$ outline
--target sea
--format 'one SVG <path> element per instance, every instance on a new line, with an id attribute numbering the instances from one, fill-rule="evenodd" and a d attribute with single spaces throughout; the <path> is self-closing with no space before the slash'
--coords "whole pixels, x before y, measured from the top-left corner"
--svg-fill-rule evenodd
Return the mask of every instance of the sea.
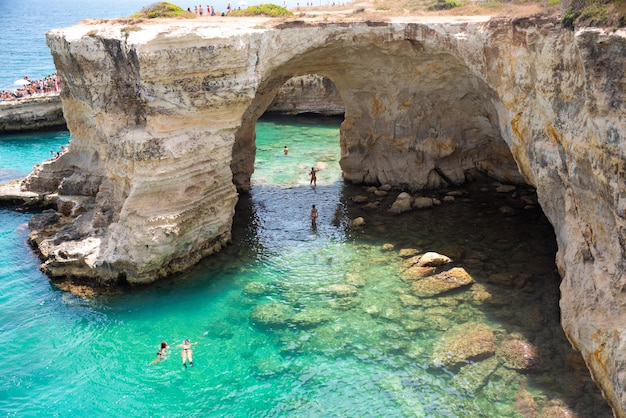
<path id="1" fill-rule="evenodd" d="M 559 324 L 559 276 L 554 262 L 556 251 L 554 230 L 538 207 L 525 208 L 513 194 L 496 193 L 494 180 L 478 178 L 463 188 L 422 193 L 442 200 L 441 206 L 392 216 L 387 210 L 398 191 L 378 197 L 365 187 L 342 182 L 339 140 L 341 117 L 264 115 L 257 123 L 257 149 L 251 193 L 240 195 L 234 221 L 232 243 L 218 254 L 201 261 L 194 269 L 144 287 L 122 289 L 104 294 L 74 293 L 62 289 L 40 272 L 38 254 L 27 244 L 31 211 L 20 207 L 0 207 L 0 416 L 13 417 L 517 417 L 547 416 L 612 417 L 611 411 Z M 147 4 L 134 1 L 1 1 L 0 21 L 0 83 L 7 88 L 24 75 L 35 78 L 55 71 L 44 40 L 45 31 L 87 18 L 127 16 Z M 0 183 L 23 177 L 71 140 L 70 133 L 63 130 L 0 136 Z M 407 277 L 408 257 L 429 251 L 447 255 L 476 280 L 471 286 L 436 297 L 415 297 L 414 281 Z M 460 364 L 444 365 L 436 359 L 448 350 L 471 349 L 471 330 L 489 326 L 498 346 Z M 180 346 L 186 338 L 193 342 L 193 365 L 183 366 Z M 318 166 L 317 186 L 311 186 L 308 171 Z M 157 360 L 157 351 L 164 340 L 169 346 L 165 357 Z M 320 215 L 314 226 L 308 217 L 313 204 Z M 370 207 L 354 202 L 357 195 L 369 196 Z M 364 218 L 364 226 L 351 226 L 356 217 Z M 517 192 L 533 193 L 527 186 Z M 455 198 L 443 201 L 449 191 Z"/>

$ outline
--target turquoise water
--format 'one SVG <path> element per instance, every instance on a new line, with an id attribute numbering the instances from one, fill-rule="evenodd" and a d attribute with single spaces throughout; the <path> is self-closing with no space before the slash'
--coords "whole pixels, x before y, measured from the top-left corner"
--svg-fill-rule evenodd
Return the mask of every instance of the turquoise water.
<path id="1" fill-rule="evenodd" d="M 508 200 L 472 184 L 455 203 L 393 217 L 382 211 L 365 211 L 348 198 L 356 194 L 367 194 L 362 187 L 343 185 L 338 164 L 338 119 L 312 118 L 264 118 L 257 125 L 257 161 L 252 190 L 237 206 L 232 245 L 188 273 L 127 293 L 81 297 L 57 289 L 37 268 L 38 260 L 26 243 L 28 213 L 0 208 L 0 339 L 4 348 L 0 361 L 0 410 L 3 416 L 43 416 L 282 417 L 515 417 L 534 409 L 538 414 L 558 405 L 582 417 L 608 417 L 612 415 L 585 369 L 570 359 L 574 356 L 559 326 L 558 281 L 554 264 L 555 247 L 553 230 L 538 211 L 519 211 L 516 216 L 505 216 L 497 209 Z M 501 366 L 482 376 L 479 384 L 460 385 L 459 370 L 433 366 L 432 350 L 445 331 L 469 321 L 491 325 L 499 341 L 514 333 L 533 343 L 541 354 L 540 368 L 524 374 Z M 471 273 L 477 282 L 472 288 L 407 306 L 401 302 L 410 292 L 410 284 L 401 279 L 405 260 L 397 255 L 403 247 L 454 254 L 455 263 Z M 43 133 L 27 137 L 0 140 L 1 165 L 22 174 L 68 140 L 67 133 Z M 194 367 L 182 368 L 179 345 L 186 338 L 193 340 Z M 165 360 L 151 365 L 162 339 L 171 345 Z M 332 285 L 353 283 L 355 292 L 345 297 L 332 292 Z M 321 168 L 316 189 L 309 186 L 308 169 L 315 163 Z M 314 229 L 308 218 L 310 205 L 317 204 L 320 216 Z M 351 229 L 348 221 L 358 215 L 367 219 L 365 228 Z M 394 244 L 394 251 L 383 250 L 383 244 Z M 479 290 L 489 291 L 493 298 L 484 298 Z M 281 153 L 286 144 L 290 155 Z"/>

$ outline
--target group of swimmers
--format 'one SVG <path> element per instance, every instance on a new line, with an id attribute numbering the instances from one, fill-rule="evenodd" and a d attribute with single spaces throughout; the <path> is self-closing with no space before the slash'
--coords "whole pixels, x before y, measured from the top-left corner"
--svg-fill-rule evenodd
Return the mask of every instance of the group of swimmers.
<path id="1" fill-rule="evenodd" d="M 189 366 L 193 367 L 193 353 L 191 347 L 194 345 L 198 344 L 198 342 L 192 342 L 191 343 L 189 339 L 185 339 L 183 343 L 178 345 L 178 347 L 182 348 L 181 354 L 183 367 L 187 368 L 187 362 L 189 362 Z M 156 363 L 162 360 L 166 357 L 166 353 L 169 346 L 166 341 L 161 342 L 159 351 L 157 353 L 157 357 L 150 363 L 152 364 Z"/>

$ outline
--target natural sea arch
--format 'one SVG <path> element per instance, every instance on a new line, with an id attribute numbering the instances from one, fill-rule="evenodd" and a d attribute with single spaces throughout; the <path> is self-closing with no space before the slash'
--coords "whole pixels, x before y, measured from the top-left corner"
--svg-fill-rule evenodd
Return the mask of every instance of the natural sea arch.
<path id="1" fill-rule="evenodd" d="M 254 123 L 270 103 L 277 88 L 291 76 L 314 73 L 331 78 L 340 91 L 346 108 L 341 131 L 341 167 L 348 182 L 387 183 L 407 189 L 436 187 L 444 176 L 453 182 L 463 181 L 465 168 L 478 165 L 502 178 L 520 173 L 526 182 L 536 187 L 540 205 L 554 227 L 558 248 L 556 260 L 562 279 L 560 300 L 564 331 L 574 346 L 581 351 L 597 383 L 619 416 L 626 412 L 626 355 L 624 290 L 626 286 L 626 150 L 624 144 L 626 104 L 626 37 L 622 32 L 584 31 L 575 34 L 551 20 L 461 19 L 452 23 L 399 21 L 253 23 L 228 19 L 228 24 L 199 21 L 136 22 L 130 30 L 127 22 L 94 22 L 50 33 L 47 38 L 64 85 L 62 96 L 64 113 L 73 138 L 69 153 L 31 174 L 23 187 L 39 193 L 57 191 L 60 210 L 70 220 L 61 233 L 37 243 L 47 259 L 43 267 L 51 276 L 90 276 L 105 281 L 125 277 L 127 281 L 144 282 L 187 268 L 228 243 L 238 191 L 248 188 L 254 157 Z M 511 154 L 518 169 L 505 170 Z M 449 123 L 460 118 L 464 126 Z"/>

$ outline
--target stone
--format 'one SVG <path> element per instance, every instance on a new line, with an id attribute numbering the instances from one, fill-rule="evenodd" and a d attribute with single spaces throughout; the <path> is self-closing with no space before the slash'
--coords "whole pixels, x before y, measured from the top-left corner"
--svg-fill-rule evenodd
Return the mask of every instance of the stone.
<path id="1" fill-rule="evenodd" d="M 423 209 L 432 208 L 434 205 L 433 199 L 428 197 L 416 197 L 413 201 L 413 208 L 418 209 Z"/>
<path id="2" fill-rule="evenodd" d="M 435 342 L 433 349 L 432 363 L 436 366 L 451 367 L 470 361 L 475 361 L 490 357 L 496 352 L 495 339 L 493 331 L 490 327 L 483 323 L 470 322 L 455 326 L 446 331 L 440 339 Z"/>
<path id="3" fill-rule="evenodd" d="M 369 199 L 367 196 L 359 195 L 355 195 L 357 196 L 352 197 L 352 201 L 356 203 L 367 203 Z"/>
<path id="4" fill-rule="evenodd" d="M 246 294 L 252 296 L 259 296 L 265 294 L 268 290 L 268 286 L 260 282 L 250 282 L 244 286 L 243 291 Z"/>
<path id="5" fill-rule="evenodd" d="M 413 199 L 411 195 L 407 193 L 403 192 L 404 193 L 400 193 L 392 205 L 389 210 L 390 213 L 397 214 L 403 213 L 412 210 L 412 205 Z"/>
<path id="6" fill-rule="evenodd" d="M 540 361 L 539 353 L 537 349 L 533 344 L 521 337 L 509 339 L 500 344 L 497 351 L 498 357 L 501 358 L 504 366 L 515 370 L 524 371 L 529 371 L 534 369 L 539 365 Z"/>
<path id="7" fill-rule="evenodd" d="M 351 220 L 351 226 L 354 227 L 360 227 L 364 225 L 365 225 L 365 221 L 363 217 L 358 217 L 356 218 Z"/>
<path id="8" fill-rule="evenodd" d="M 406 281 L 414 281 L 419 280 L 432 275 L 436 272 L 436 267 L 424 267 L 416 265 L 404 270 L 401 274 L 402 279 Z"/>
<path id="9" fill-rule="evenodd" d="M 435 267 L 442 266 L 451 262 L 452 260 L 448 257 L 444 255 L 434 252 L 427 252 L 423 254 L 419 260 L 418 265 L 422 267 L 426 266 L 427 267 Z"/>
<path id="10" fill-rule="evenodd" d="M 393 251 L 395 248 L 396 247 L 392 244 L 390 243 L 386 243 L 381 247 L 382 251 L 386 252 Z"/>
<path id="11" fill-rule="evenodd" d="M 412 293 L 419 297 L 430 297 L 439 295 L 446 292 L 464 287 L 474 283 L 474 279 L 462 268 L 456 267 L 446 271 L 445 271 L 433 276 L 429 276 L 417 281 L 413 282 L 411 289 Z"/>
<path id="12" fill-rule="evenodd" d="M 332 296 L 341 297 L 354 296 L 358 293 L 357 288 L 351 285 L 347 284 L 331 284 L 333 285 L 326 286 L 318 290 L 318 293 L 327 294 Z"/>
<path id="13" fill-rule="evenodd" d="M 284 327 L 288 325 L 288 321 L 292 314 L 291 308 L 287 305 L 277 302 L 268 303 L 256 306 L 251 314 L 251 320 L 253 323 L 269 327 Z"/>
<path id="14" fill-rule="evenodd" d="M 500 185 L 496 187 L 496 192 L 501 193 L 508 193 L 515 190 L 516 188 L 516 186 L 512 185 Z"/>
<path id="15" fill-rule="evenodd" d="M 412 257 L 420 253 L 421 251 L 415 248 L 403 248 L 398 251 L 398 256 L 402 258 Z"/>

